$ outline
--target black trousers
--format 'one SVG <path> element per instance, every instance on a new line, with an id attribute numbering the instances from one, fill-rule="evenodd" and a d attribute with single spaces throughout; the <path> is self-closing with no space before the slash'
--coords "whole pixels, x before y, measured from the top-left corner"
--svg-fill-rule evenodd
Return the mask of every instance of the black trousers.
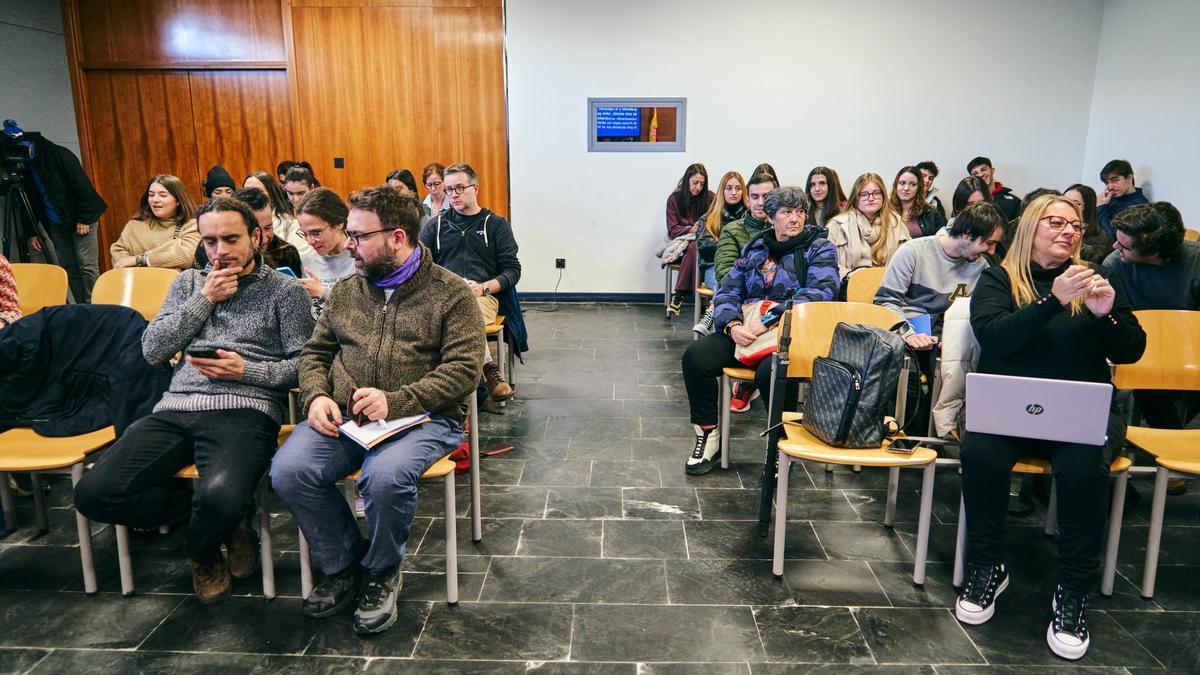
<path id="1" fill-rule="evenodd" d="M 693 342 L 685 351 L 682 357 L 682 369 L 689 400 L 691 423 L 698 425 L 716 425 L 719 420 L 719 379 L 724 367 L 745 367 L 734 358 L 735 342 L 725 334 L 712 334 Z M 771 384 L 771 358 L 766 358 L 756 368 L 755 382 L 761 393 L 761 400 L 766 407 Z"/>
<path id="2" fill-rule="evenodd" d="M 966 563 L 989 565 L 1005 563 L 1006 521 L 1012 467 L 1021 456 L 1045 458 L 1051 462 L 1057 491 L 1057 515 L 1060 537 L 1058 555 L 1059 583 L 1069 590 L 1089 593 L 1097 581 L 1108 501 L 1108 467 L 1114 451 L 1124 440 L 1124 420 L 1120 411 L 1113 411 L 1109 421 L 1109 443 L 1103 446 L 1051 442 L 979 433 L 966 433 L 961 447 L 962 491 L 966 513 L 967 539 Z"/>
<path id="3" fill-rule="evenodd" d="M 268 467 L 277 446 L 278 424 L 263 413 L 245 409 L 197 412 L 160 412 L 149 415 L 132 424 L 115 444 L 103 452 L 95 466 L 82 477 L 75 490 L 75 504 L 80 513 L 95 521 L 152 529 L 186 513 L 189 504 L 179 499 L 181 493 L 170 486 L 171 477 L 184 467 L 195 463 L 199 476 L 190 502 L 191 518 L 184 540 L 190 560 L 209 565 L 220 556 L 220 545 L 253 510 L 255 488 Z"/>

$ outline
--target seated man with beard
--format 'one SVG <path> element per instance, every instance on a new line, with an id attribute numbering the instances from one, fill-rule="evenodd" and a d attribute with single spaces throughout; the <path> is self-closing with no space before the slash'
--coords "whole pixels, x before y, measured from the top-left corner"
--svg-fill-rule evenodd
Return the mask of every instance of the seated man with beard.
<path id="1" fill-rule="evenodd" d="M 307 416 L 276 455 L 270 472 L 274 488 L 294 515 L 325 578 L 303 603 L 304 614 L 319 618 L 335 615 L 357 600 L 353 626 L 360 635 L 385 631 L 396 621 L 399 571 L 417 504 L 416 482 L 426 468 L 463 442 L 461 401 L 475 388 L 481 374 L 484 337 L 480 312 L 471 290 L 451 272 L 434 264 L 429 250 L 417 242 L 421 212 L 418 200 L 385 185 L 363 189 L 350 197 L 345 234 L 358 274 L 341 280 L 331 289 L 329 302 L 300 358 L 301 401 Z M 392 420 L 427 413 L 430 419 L 375 444 L 370 451 L 345 436 L 338 427 L 347 419 Z M 354 514 L 335 483 L 360 468 L 357 486 L 365 502 L 368 539 L 361 536 Z"/>

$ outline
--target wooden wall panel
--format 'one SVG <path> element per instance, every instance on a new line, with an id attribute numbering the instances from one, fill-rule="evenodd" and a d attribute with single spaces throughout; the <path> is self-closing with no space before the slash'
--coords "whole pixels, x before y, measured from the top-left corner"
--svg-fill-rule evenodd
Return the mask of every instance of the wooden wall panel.
<path id="1" fill-rule="evenodd" d="M 200 197 L 196 159 L 197 151 L 187 72 L 89 72 L 84 74 L 93 147 L 86 153 L 93 159 L 88 169 L 97 189 L 110 205 L 102 220 L 100 236 L 102 266 L 108 267 L 108 245 L 118 237 L 125 223 L 136 211 L 143 191 L 150 177 L 162 173 L 174 174 L 185 182 L 193 199 Z"/>
<path id="2" fill-rule="evenodd" d="M 480 203 L 507 217 L 509 213 L 505 103 L 502 10 L 498 7 L 460 8 L 449 7 L 433 9 L 434 22 L 439 28 L 434 35 L 434 50 L 437 55 L 434 86 L 437 93 L 437 122 L 443 130 L 442 149 L 450 161 L 461 161 L 470 164 L 480 177 Z"/>
<path id="3" fill-rule="evenodd" d="M 418 174 L 422 165 L 436 158 L 441 136 L 438 125 L 432 123 L 436 102 L 427 75 L 433 67 L 430 9 L 426 8 L 393 7 L 375 8 L 321 8 L 295 7 L 292 11 L 298 105 L 302 118 L 299 155 L 312 163 L 321 182 L 344 195 L 363 186 L 381 184 L 391 169 L 404 166 Z M 345 169 L 334 169 L 334 157 L 345 158 Z"/>
<path id="4" fill-rule="evenodd" d="M 224 166 L 239 185 L 246 174 L 254 170 L 263 170 L 274 176 L 274 168 L 280 160 L 292 158 L 295 148 L 288 92 L 287 72 L 283 71 L 192 71 L 189 75 L 197 150 L 196 167 L 201 181 L 208 169 L 217 163 Z"/>
<path id="5" fill-rule="evenodd" d="M 165 67 L 192 63 L 269 61 L 280 63 L 286 61 L 280 0 L 75 0 L 82 32 L 81 64 L 83 68 L 125 66 L 150 66 Z"/>

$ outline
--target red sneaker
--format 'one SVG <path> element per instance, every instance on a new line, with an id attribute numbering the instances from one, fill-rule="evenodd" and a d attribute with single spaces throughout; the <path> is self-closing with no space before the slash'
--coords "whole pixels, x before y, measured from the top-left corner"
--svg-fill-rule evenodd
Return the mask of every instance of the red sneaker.
<path id="1" fill-rule="evenodd" d="M 733 387 L 730 405 L 730 410 L 735 413 L 744 413 L 749 411 L 751 402 L 760 396 L 759 392 L 754 384 L 742 382 L 734 382 Z"/>

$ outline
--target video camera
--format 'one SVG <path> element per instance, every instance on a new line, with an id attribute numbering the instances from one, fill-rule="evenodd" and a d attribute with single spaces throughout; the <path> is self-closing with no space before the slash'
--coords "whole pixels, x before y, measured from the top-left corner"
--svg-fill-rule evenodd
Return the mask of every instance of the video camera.
<path id="1" fill-rule="evenodd" d="M 0 133 L 0 194 L 5 194 L 11 185 L 19 185 L 26 175 L 30 161 L 30 149 L 17 140 Z"/>

